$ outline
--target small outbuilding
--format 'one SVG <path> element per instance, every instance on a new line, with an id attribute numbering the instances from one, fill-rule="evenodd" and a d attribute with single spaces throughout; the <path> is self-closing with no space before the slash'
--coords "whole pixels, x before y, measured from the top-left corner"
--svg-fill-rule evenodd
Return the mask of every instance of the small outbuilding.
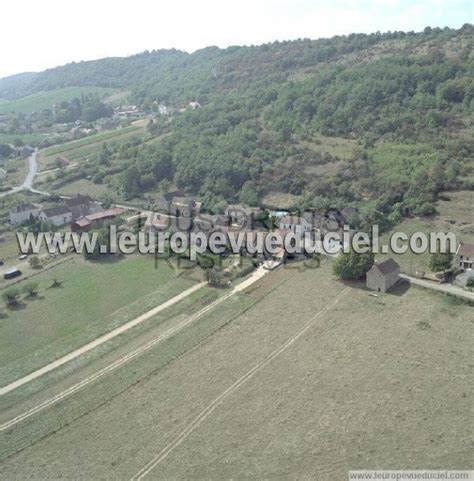
<path id="1" fill-rule="evenodd" d="M 375 263 L 366 275 L 366 284 L 369 289 L 379 292 L 386 292 L 399 281 L 400 267 L 392 258 L 390 258 L 380 263 Z"/>

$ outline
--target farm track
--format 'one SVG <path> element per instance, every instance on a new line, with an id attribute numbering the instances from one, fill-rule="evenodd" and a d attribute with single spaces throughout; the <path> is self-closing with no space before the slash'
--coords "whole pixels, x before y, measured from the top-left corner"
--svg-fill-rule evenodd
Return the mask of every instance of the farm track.
<path id="1" fill-rule="evenodd" d="M 229 292 L 220 297 L 194 314 L 178 324 L 172 327 L 160 335 L 131 352 L 63 391 L 10 420 L 0 425 L 0 433 L 10 428 L 51 406 L 68 397 L 107 374 L 112 372 L 134 359 L 142 355 L 161 342 L 171 337 L 235 294 L 244 290 L 263 277 L 267 272 L 263 268 L 259 268 L 248 278 L 236 286 Z M 148 319 L 157 313 L 158 308 L 164 309 L 163 304 L 143 315 L 124 326 L 133 323 L 128 329 L 137 324 L 137 320 L 145 316 Z M 189 292 L 193 288 L 193 292 L 205 284 L 205 283 L 197 285 L 185 292 Z M 18 385 L 1 394 L 4 394 L 18 387 Z M 4 390 L 12 385 L 10 385 L 2 389 Z M 176 299 L 177 296 L 169 301 Z"/>
<path id="2" fill-rule="evenodd" d="M 85 354 L 99 346 L 149 319 L 160 312 L 169 307 L 184 299 L 207 284 L 203 282 L 192 287 L 143 314 L 87 344 L 52 362 L 41 368 L 1 388 L 0 389 L 0 397 L 10 392 L 71 361 Z M 2 430 L 0 425 L 0 431 Z"/>

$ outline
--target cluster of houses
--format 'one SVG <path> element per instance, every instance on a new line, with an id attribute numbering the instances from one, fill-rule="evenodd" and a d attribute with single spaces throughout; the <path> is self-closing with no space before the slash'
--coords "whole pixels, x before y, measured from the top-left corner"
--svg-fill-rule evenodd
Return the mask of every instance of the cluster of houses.
<path id="1" fill-rule="evenodd" d="M 203 212 L 203 203 L 178 191 L 153 196 L 149 196 L 146 200 L 149 211 L 127 218 L 128 226 L 139 224 L 142 229 L 148 232 L 171 231 L 211 232 L 218 231 L 227 234 L 232 231 L 246 231 L 247 233 L 268 232 L 270 227 L 263 222 L 270 216 L 276 220 L 276 230 L 283 238 L 290 232 L 297 234 L 316 233 L 324 235 L 328 231 L 342 233 L 342 225 L 351 224 L 356 210 L 349 208 L 324 214 L 309 212 L 299 215 L 291 215 L 286 212 L 268 212 L 258 207 L 251 207 L 240 204 L 228 205 L 223 214 L 212 214 Z M 10 212 L 10 221 L 12 225 L 19 225 L 32 219 L 41 219 L 59 227 L 69 224 L 72 232 L 86 232 L 100 225 L 105 221 L 110 221 L 124 214 L 127 209 L 120 207 L 105 209 L 89 196 L 79 194 L 75 197 L 62 199 L 59 205 L 48 207 L 31 203 L 17 205 Z M 379 292 L 386 292 L 399 281 L 400 267 L 392 258 L 381 262 L 376 262 L 368 272 L 366 278 L 367 288 Z M 474 244 L 460 243 L 455 258 L 455 269 L 462 272 L 454 283 L 464 287 L 474 276 Z M 275 262 L 280 263 L 284 261 L 286 256 L 285 248 L 281 247 L 272 257 Z"/>
<path id="2" fill-rule="evenodd" d="M 121 106 L 114 108 L 113 117 L 121 120 L 128 119 L 137 119 L 142 117 L 145 115 L 143 111 L 140 110 L 138 106 L 134 105 L 124 105 L 126 106 Z"/>
<path id="3" fill-rule="evenodd" d="M 126 211 L 123 209 L 112 209 L 104 210 L 101 205 L 88 196 L 80 194 L 71 198 L 63 198 L 60 204 L 50 207 L 45 207 L 41 204 L 29 203 L 20 204 L 11 209 L 9 214 L 10 218 L 10 223 L 15 226 L 34 220 L 40 220 L 45 221 L 57 227 L 71 224 L 71 230 L 77 232 L 90 230 L 95 225 L 102 221 L 112 219 Z"/>
<path id="4" fill-rule="evenodd" d="M 188 108 L 192 110 L 195 110 L 201 108 L 201 104 L 200 103 L 196 101 L 192 101 L 188 103 L 188 107 L 177 108 L 175 107 L 167 106 L 163 103 L 158 103 L 156 100 L 154 103 L 157 108 L 159 114 L 162 115 L 171 115 L 177 112 L 185 112 Z"/>

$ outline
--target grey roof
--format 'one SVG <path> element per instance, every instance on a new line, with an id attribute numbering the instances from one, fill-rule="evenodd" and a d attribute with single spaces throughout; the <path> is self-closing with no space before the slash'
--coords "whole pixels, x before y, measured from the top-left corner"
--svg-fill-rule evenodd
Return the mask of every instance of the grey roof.
<path id="1" fill-rule="evenodd" d="M 60 215 L 71 213 L 71 212 L 67 206 L 63 205 L 64 206 L 59 206 L 46 209 L 43 210 L 44 213 L 48 218 Z"/>
<path id="2" fill-rule="evenodd" d="M 87 205 L 94 200 L 90 197 L 91 196 L 78 194 L 76 197 L 73 197 L 69 199 L 64 199 L 64 203 L 69 206 L 83 205 Z"/>
<path id="3" fill-rule="evenodd" d="M 460 243 L 457 250 L 456 254 L 468 257 L 474 257 L 474 244 L 462 243 Z"/>
<path id="4" fill-rule="evenodd" d="M 388 259 L 378 264 L 374 264 L 373 268 L 377 268 L 381 273 L 385 275 L 395 271 L 399 269 L 400 267 L 398 263 L 396 262 L 391 258 Z"/>
<path id="5" fill-rule="evenodd" d="M 26 203 L 24 204 L 20 204 L 16 206 L 12 209 L 12 211 L 18 213 L 32 210 L 36 210 L 40 208 L 42 206 L 35 204 L 30 203 Z"/>

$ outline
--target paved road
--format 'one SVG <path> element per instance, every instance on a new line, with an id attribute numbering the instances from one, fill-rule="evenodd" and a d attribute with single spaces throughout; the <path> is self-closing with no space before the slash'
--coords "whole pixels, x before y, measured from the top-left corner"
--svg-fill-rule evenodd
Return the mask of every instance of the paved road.
<path id="1" fill-rule="evenodd" d="M 400 274 L 400 278 L 407 280 L 412 284 L 416 285 L 441 292 L 451 294 L 463 298 L 474 301 L 474 292 L 466 291 L 458 287 L 451 284 L 439 284 L 431 281 L 420 279 L 410 276 L 404 274 Z"/>
<path id="2" fill-rule="evenodd" d="M 38 166 L 37 161 L 38 149 L 35 149 L 31 156 L 28 157 L 28 163 L 29 169 L 27 174 L 22 184 L 8 191 L 0 193 L 0 197 L 2 197 L 19 192 L 24 190 L 28 190 L 33 193 L 36 193 L 42 195 L 50 195 L 49 193 L 37 190 L 33 188 L 34 179 L 38 172 Z"/>

